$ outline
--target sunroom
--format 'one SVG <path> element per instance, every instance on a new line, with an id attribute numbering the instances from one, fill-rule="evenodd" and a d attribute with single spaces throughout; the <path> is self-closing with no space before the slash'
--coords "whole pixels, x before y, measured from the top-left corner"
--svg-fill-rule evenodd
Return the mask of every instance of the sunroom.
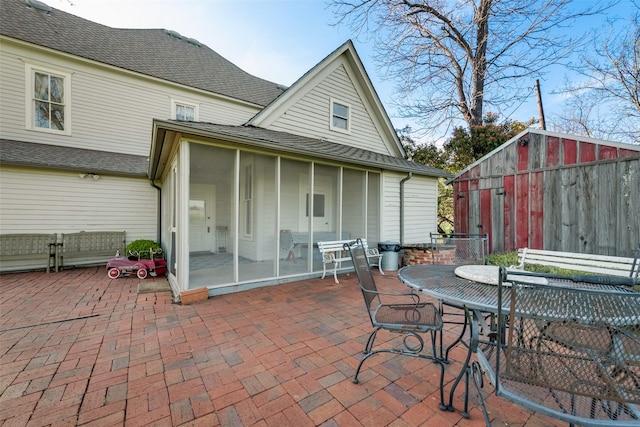
<path id="1" fill-rule="evenodd" d="M 317 247 L 318 241 L 366 238 L 372 247 L 384 240 L 399 240 L 408 235 L 427 235 L 436 228 L 437 176 L 443 176 L 444 172 L 390 156 L 338 144 L 255 127 L 172 121 L 155 121 L 150 163 L 150 177 L 161 192 L 159 238 L 165 251 L 169 268 L 169 279 L 175 291 L 206 287 L 211 295 L 319 276 L 322 272 L 322 259 Z M 404 208 L 417 213 L 421 219 L 413 231 L 405 233 Z"/>

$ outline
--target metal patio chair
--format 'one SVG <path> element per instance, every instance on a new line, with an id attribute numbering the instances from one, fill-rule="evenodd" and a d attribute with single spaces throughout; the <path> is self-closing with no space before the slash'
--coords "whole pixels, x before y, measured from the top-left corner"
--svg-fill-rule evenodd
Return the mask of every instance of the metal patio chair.
<path id="1" fill-rule="evenodd" d="M 493 379 L 496 394 L 530 409 L 567 422 L 571 425 L 598 426 L 640 426 L 640 293 L 624 287 L 589 283 L 585 275 L 581 282 L 553 278 L 545 285 L 527 283 L 526 277 L 518 278 L 517 274 L 509 273 L 509 282 L 506 281 L 506 271 L 502 269 L 499 284 L 499 310 L 498 347 L 495 353 L 495 375 Z"/>
<path id="2" fill-rule="evenodd" d="M 355 241 L 344 245 L 344 249 L 349 251 L 352 259 L 369 317 L 374 330 L 370 335 L 365 346 L 364 355 L 359 364 L 354 375 L 353 382 L 357 384 L 360 371 L 365 361 L 369 358 L 380 353 L 390 353 L 432 360 L 439 365 L 441 373 L 439 382 L 440 398 L 440 408 L 445 410 L 443 388 L 444 366 L 442 361 L 436 354 L 436 334 L 442 331 L 443 325 L 441 315 L 434 304 L 420 301 L 420 296 L 414 292 L 406 292 L 402 293 L 378 291 L 361 238 Z M 374 349 L 375 340 L 380 329 L 404 335 L 402 347 Z M 429 334 L 431 353 L 423 352 L 425 344 L 422 334 Z M 383 303 L 382 298 L 394 299 L 392 303 Z"/>

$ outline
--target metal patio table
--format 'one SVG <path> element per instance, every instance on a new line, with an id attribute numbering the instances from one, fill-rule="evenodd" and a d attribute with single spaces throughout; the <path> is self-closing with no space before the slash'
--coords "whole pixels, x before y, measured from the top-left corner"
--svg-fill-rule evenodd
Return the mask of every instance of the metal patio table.
<path id="1" fill-rule="evenodd" d="M 467 355 L 460 372 L 456 377 L 449 394 L 449 401 L 445 409 L 454 412 L 453 401 L 454 393 L 460 381 L 471 369 L 471 355 L 476 352 L 479 338 L 479 329 L 473 326 L 479 322 L 486 326 L 483 313 L 498 313 L 498 286 L 468 280 L 455 275 L 455 270 L 459 265 L 444 265 L 420 264 L 404 267 L 398 271 L 398 278 L 408 286 L 435 298 L 445 304 L 465 310 L 465 320 L 461 335 L 448 347 L 450 348 L 461 342 L 467 327 L 468 312 L 472 314 L 473 318 L 469 342 L 464 344 L 468 347 Z M 468 376 L 467 378 L 465 396 L 465 406 L 462 412 L 463 417 L 468 418 Z"/>
<path id="2" fill-rule="evenodd" d="M 466 375 L 465 407 L 461 414 L 467 419 L 468 415 L 468 375 L 479 375 L 479 367 L 471 363 L 471 355 L 477 351 L 480 340 L 480 327 L 485 331 L 491 331 L 484 318 L 498 313 L 498 286 L 458 277 L 454 272 L 459 265 L 446 265 L 420 264 L 403 267 L 398 272 L 399 279 L 408 286 L 422 292 L 439 300 L 444 304 L 465 310 L 465 321 L 461 335 L 450 347 L 462 341 L 466 328 L 467 322 L 471 323 L 471 331 L 468 342 L 462 342 L 468 349 L 468 353 L 461 370 L 452 386 L 449 396 L 448 410 L 453 411 L 453 398 L 454 392 L 462 378 Z M 576 282 L 572 282 L 571 286 L 597 289 L 601 291 L 613 290 L 620 291 L 620 287 L 608 284 L 595 284 Z M 510 292 L 508 287 L 504 287 L 502 299 L 503 312 L 509 313 Z M 554 279 L 549 279 L 549 284 L 553 284 Z"/>

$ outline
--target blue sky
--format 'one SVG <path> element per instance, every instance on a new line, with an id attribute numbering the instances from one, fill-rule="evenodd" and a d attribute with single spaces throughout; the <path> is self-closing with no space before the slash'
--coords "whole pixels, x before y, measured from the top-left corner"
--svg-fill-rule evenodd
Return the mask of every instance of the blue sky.
<path id="1" fill-rule="evenodd" d="M 382 76 L 373 60 L 374 48 L 372 42 L 362 37 L 358 38 L 345 26 L 331 26 L 335 19 L 325 0 L 43 0 L 50 6 L 102 24 L 117 28 L 161 28 L 174 30 L 188 37 L 195 38 L 251 74 L 281 84 L 290 85 L 348 39 L 352 39 L 364 65 L 394 125 L 399 128 L 409 125 L 417 126 L 409 119 L 398 117 L 392 102 L 395 84 Z M 557 70 L 541 80 L 542 94 L 546 117 L 555 113 L 562 104 L 561 96 L 550 94 L 562 82 L 563 70 Z M 509 118 L 524 121 L 538 114 L 536 100 L 533 95 L 521 105 Z M 628 10 L 630 0 L 624 0 L 618 10 Z M 603 21 L 594 21 L 593 25 L 600 25 Z M 595 0 L 578 0 L 584 2 L 590 2 Z"/>

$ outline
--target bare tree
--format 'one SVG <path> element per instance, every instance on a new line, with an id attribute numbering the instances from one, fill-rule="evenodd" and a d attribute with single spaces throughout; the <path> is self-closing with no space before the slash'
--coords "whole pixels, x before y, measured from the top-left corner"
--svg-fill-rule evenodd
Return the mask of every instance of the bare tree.
<path id="1" fill-rule="evenodd" d="M 331 0 L 339 23 L 348 24 L 360 34 L 366 33 L 375 37 L 378 44 L 377 61 L 390 77 L 400 82 L 398 92 L 401 96 L 398 102 L 405 116 L 419 118 L 425 126 L 425 130 L 430 130 L 462 120 L 469 126 L 482 124 L 485 107 L 498 112 L 503 111 L 532 94 L 532 83 L 550 65 L 560 63 L 584 42 L 583 37 L 572 37 L 563 29 L 575 25 L 581 18 L 602 12 L 616 2 L 559 0 L 438 0 L 421 1 L 399 0 Z"/>
<path id="2" fill-rule="evenodd" d="M 567 108 L 555 119 L 554 128 L 565 131 L 579 129 L 577 133 L 596 137 L 640 144 L 640 2 L 634 1 L 635 10 L 628 19 L 610 21 L 607 30 L 596 32 L 592 49 L 587 53 L 580 55 L 579 61 L 568 65 L 576 77 L 566 82 L 561 92 L 570 95 L 565 104 Z"/>
<path id="3" fill-rule="evenodd" d="M 573 96 L 565 101 L 563 112 L 556 116 L 554 116 L 550 127 L 554 131 L 600 138 L 607 139 L 603 134 L 595 134 L 590 124 L 597 119 L 593 116 L 598 116 L 592 96 Z"/>

